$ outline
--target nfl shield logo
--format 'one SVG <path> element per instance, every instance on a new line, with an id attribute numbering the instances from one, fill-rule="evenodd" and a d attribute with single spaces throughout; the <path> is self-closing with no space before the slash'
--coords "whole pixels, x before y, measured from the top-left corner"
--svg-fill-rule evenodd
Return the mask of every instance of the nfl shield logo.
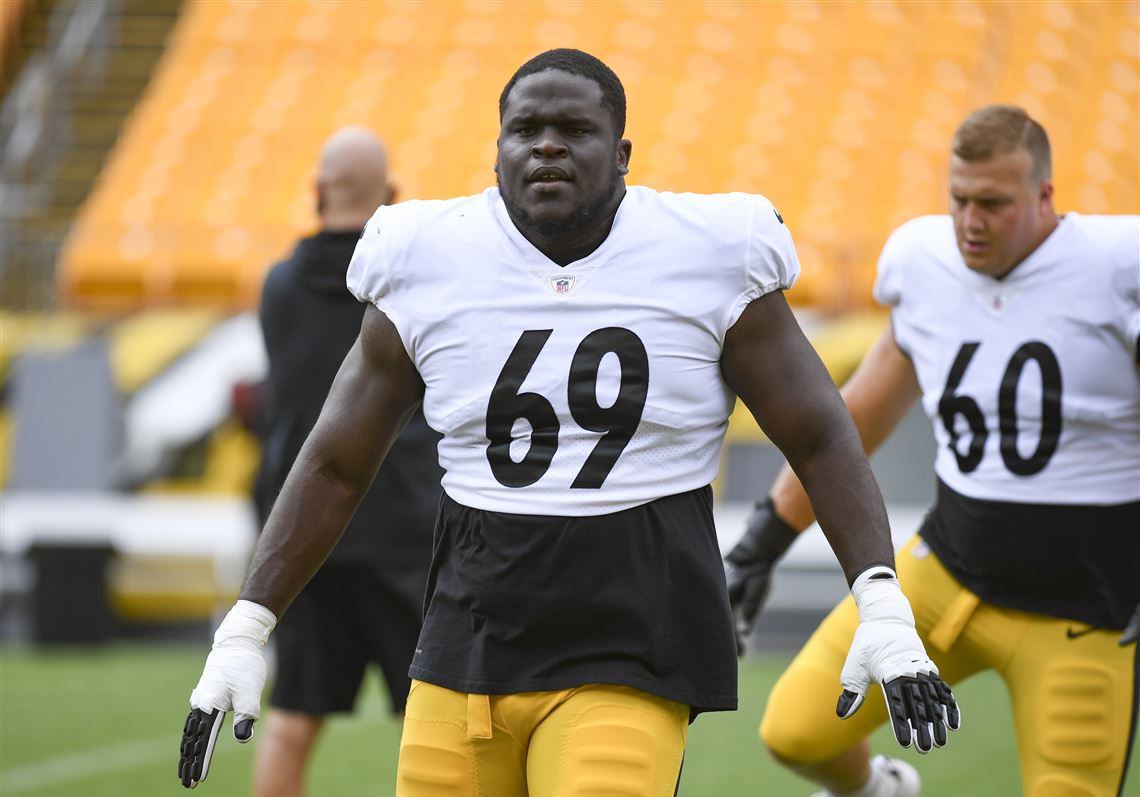
<path id="1" fill-rule="evenodd" d="M 576 277 L 572 275 L 558 275 L 550 277 L 550 284 L 554 292 L 561 295 L 567 294 L 572 290 Z"/>

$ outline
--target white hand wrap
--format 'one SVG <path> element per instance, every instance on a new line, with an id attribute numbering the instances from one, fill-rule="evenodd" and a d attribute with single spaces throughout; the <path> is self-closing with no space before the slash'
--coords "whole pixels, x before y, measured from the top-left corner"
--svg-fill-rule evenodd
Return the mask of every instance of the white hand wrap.
<path id="1" fill-rule="evenodd" d="M 207 658 L 201 679 L 190 695 L 190 707 L 207 711 L 219 710 L 223 712 L 234 711 L 235 724 L 245 719 L 258 719 L 260 712 L 260 700 L 266 677 L 266 665 L 262 652 L 270 633 L 276 624 L 278 618 L 268 609 L 252 601 L 239 600 L 226 616 L 214 635 L 213 647 Z"/>
<path id="2" fill-rule="evenodd" d="M 842 687 L 862 697 L 871 682 L 886 683 L 902 676 L 937 675 L 938 669 L 928 656 L 915 628 L 913 613 L 893 570 L 882 565 L 864 570 L 853 583 L 851 591 L 859 613 L 860 621 L 841 674 Z M 861 698 L 848 714 L 858 708 Z"/>

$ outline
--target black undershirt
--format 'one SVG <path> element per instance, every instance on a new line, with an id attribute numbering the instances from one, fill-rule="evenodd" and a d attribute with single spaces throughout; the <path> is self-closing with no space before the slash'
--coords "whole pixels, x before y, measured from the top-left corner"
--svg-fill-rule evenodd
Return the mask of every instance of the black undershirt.
<path id="1" fill-rule="evenodd" d="M 1001 606 L 1082 622 L 1098 628 L 1123 629 L 1140 600 L 1140 502 L 1101 506 L 1087 505 L 1031 504 L 974 499 L 961 495 L 939 480 L 937 502 L 925 519 L 919 533 L 949 571 L 962 584 L 985 601 Z"/>
<path id="2" fill-rule="evenodd" d="M 559 690 L 596 682 L 630 686 L 690 706 L 692 714 L 737 708 L 737 664 L 731 617 L 713 519 L 711 490 L 706 487 L 601 516 L 569 517 L 499 513 L 468 508 L 443 495 L 435 533 L 435 550 L 429 579 L 423 629 L 410 673 L 415 678 L 465 693 L 496 694 Z"/>

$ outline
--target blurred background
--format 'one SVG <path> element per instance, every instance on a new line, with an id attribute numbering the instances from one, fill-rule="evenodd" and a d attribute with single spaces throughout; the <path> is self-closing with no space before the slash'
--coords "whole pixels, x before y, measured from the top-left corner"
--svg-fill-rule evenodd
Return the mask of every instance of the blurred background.
<path id="1" fill-rule="evenodd" d="M 1053 143 L 1057 208 L 1091 214 L 1140 212 L 1140 25 L 1137 2 L 717 2 L 550 0 L 546 2 L 374 2 L 370 0 L 0 0 L 0 699 L 0 794 L 80 794 L 79 772 L 104 772 L 81 793 L 155 794 L 123 785 L 133 766 L 153 766 L 151 748 L 119 744 L 111 777 L 93 752 L 100 732 L 65 746 L 57 728 L 21 739 L 23 721 L 46 712 L 41 698 L 68 683 L 99 726 L 97 671 L 110 683 L 147 682 L 170 703 L 170 731 L 179 721 L 215 616 L 235 598 L 256 529 L 249 497 L 257 459 L 258 391 L 266 361 L 254 313 L 264 273 L 316 226 L 313 169 L 322 140 L 344 124 L 367 124 L 388 142 L 401 200 L 473 194 L 492 184 L 498 92 L 528 57 L 554 46 L 580 46 L 612 65 L 629 97 L 627 137 L 635 143 L 629 182 L 664 190 L 762 192 L 776 204 L 794 234 L 805 272 L 788 298 L 837 382 L 847 377 L 885 322 L 870 296 L 878 250 L 893 227 L 918 214 L 946 212 L 945 175 L 950 133 L 966 113 L 987 102 L 1016 102 L 1044 124 Z M 784 660 L 845 587 L 821 534 L 798 541 L 787 560 L 754 645 Z M 926 419 L 913 414 L 875 461 L 898 540 L 910 535 L 933 493 L 933 443 Z M 731 545 L 750 502 L 766 490 L 782 460 L 745 413 L 732 416 L 716 497 L 722 546 Z M 740 741 L 751 758 L 759 752 L 749 729 Z"/>

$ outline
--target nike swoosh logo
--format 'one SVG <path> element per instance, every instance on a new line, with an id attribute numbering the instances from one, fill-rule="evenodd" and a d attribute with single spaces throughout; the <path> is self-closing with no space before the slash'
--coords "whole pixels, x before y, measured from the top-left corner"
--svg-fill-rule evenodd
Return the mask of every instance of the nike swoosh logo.
<path id="1" fill-rule="evenodd" d="M 1066 637 L 1071 640 L 1084 636 L 1099 629 L 1093 627 L 1088 627 L 1082 630 L 1076 631 L 1070 626 L 1066 631 Z"/>

